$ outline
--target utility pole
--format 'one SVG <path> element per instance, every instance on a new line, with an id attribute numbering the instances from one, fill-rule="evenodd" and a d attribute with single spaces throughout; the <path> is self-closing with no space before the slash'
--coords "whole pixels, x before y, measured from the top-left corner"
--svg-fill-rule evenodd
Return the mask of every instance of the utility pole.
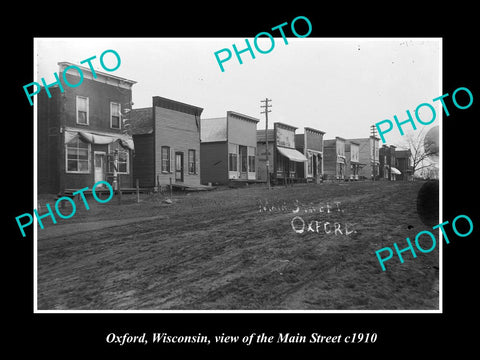
<path id="1" fill-rule="evenodd" d="M 372 167 L 373 175 L 373 181 L 375 181 L 376 172 L 375 169 L 375 152 L 377 134 L 377 130 L 375 125 L 371 125 L 370 130 L 371 128 L 371 135 L 373 138 L 373 163 Z"/>
<path id="2" fill-rule="evenodd" d="M 272 101 L 271 99 L 265 98 L 265 100 L 260 100 L 266 104 L 259 107 L 264 108 L 265 108 L 265 111 L 260 112 L 261 114 L 265 113 L 266 124 L 265 125 L 265 137 L 266 157 L 266 177 L 268 189 L 270 190 L 271 185 L 270 184 L 269 161 L 269 157 L 268 138 L 268 113 L 272 111 L 271 110 L 267 109 L 273 105 L 269 105 L 268 101 Z"/>

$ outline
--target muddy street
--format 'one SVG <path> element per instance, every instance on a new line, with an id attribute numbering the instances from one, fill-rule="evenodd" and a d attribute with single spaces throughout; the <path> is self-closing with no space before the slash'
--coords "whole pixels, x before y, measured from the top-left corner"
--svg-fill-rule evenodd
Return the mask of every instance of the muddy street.
<path id="1" fill-rule="evenodd" d="M 140 203 L 126 197 L 122 203 L 99 204 L 88 211 L 79 212 L 74 219 L 38 230 L 38 310 L 251 310 L 434 309 L 438 307 L 438 249 L 415 259 L 407 258 L 404 264 L 392 261 L 386 272 L 382 272 L 374 251 L 425 229 L 416 211 L 416 197 L 422 183 L 386 182 L 360 182 L 339 184 L 307 184 L 290 187 L 278 187 L 270 191 L 257 187 L 219 190 L 189 194 L 174 194 L 172 204 L 164 204 L 162 195 L 143 195 Z M 305 220 L 305 231 L 297 233 L 291 225 L 295 215 Z M 348 235 L 345 230 L 335 231 L 334 223 L 351 225 Z M 319 211 L 328 204 L 342 211 Z M 307 231 L 307 224 L 316 224 L 319 231 Z"/>

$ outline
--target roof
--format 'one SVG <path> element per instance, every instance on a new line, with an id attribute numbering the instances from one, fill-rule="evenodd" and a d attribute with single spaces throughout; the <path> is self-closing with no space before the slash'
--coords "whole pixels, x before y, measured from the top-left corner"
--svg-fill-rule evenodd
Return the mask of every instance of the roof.
<path id="1" fill-rule="evenodd" d="M 203 108 L 188 104 L 184 103 L 174 100 L 158 96 L 153 96 L 153 106 L 160 107 L 189 114 L 197 116 L 200 116 L 203 110 Z"/>
<path id="2" fill-rule="evenodd" d="M 312 128 L 308 127 L 304 127 L 304 130 L 307 131 L 318 133 L 322 134 L 322 135 L 326 134 L 324 133 L 326 132 L 322 131 Z"/>
<path id="3" fill-rule="evenodd" d="M 298 127 L 294 127 L 294 126 L 279 122 L 275 122 L 274 125 L 274 126 L 278 126 L 283 127 L 289 129 L 296 130 L 297 128 Z"/>
<path id="4" fill-rule="evenodd" d="M 347 140 L 341 137 L 337 137 L 339 136 L 335 137 L 335 139 L 328 139 L 324 140 L 324 146 L 332 145 L 336 143 L 337 140 L 340 140 L 344 142 L 347 142 Z"/>
<path id="5" fill-rule="evenodd" d="M 132 132 L 133 135 L 145 134 L 149 134 L 153 133 L 153 110 L 152 106 L 147 108 L 133 109 L 128 113 L 127 117 L 128 117 Z"/>
<path id="6" fill-rule="evenodd" d="M 361 145 L 365 143 L 369 143 L 370 141 L 373 137 L 371 135 L 370 137 L 362 138 L 356 138 L 348 139 L 346 140 L 352 142 L 352 141 L 357 143 Z M 375 138 L 376 140 L 380 140 L 379 138 Z"/>
<path id="7" fill-rule="evenodd" d="M 237 112 L 231 111 L 227 111 L 227 118 L 229 115 L 233 115 L 235 117 L 239 117 L 245 120 L 254 121 L 252 122 L 258 123 L 260 120 L 256 118 L 246 115 Z"/>
<path id="8" fill-rule="evenodd" d="M 107 78 L 115 79 L 121 82 L 127 83 L 131 86 L 137 83 L 136 81 L 131 80 L 121 77 L 107 73 L 94 69 L 95 74 Z M 60 71 L 58 72 L 63 72 L 63 71 L 66 67 L 73 66 L 80 68 L 83 72 L 87 72 L 92 74 L 92 79 L 93 77 L 92 70 L 89 68 L 79 65 L 73 63 L 67 62 L 63 61 L 65 62 L 58 62 L 57 65 L 59 65 Z M 96 80 L 98 79 L 93 79 Z"/>
<path id="9" fill-rule="evenodd" d="M 398 158 L 406 157 L 410 157 L 411 155 L 411 151 L 408 149 L 404 150 L 395 150 L 395 156 Z"/>

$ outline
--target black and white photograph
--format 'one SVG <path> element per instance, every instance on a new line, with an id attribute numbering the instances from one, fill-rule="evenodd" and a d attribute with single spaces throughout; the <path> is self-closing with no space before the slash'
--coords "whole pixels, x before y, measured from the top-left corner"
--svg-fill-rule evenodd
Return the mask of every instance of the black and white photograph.
<path id="1" fill-rule="evenodd" d="M 73 355 L 136 358 L 209 357 L 214 354 L 277 357 L 361 356 L 400 354 L 431 357 L 453 349 L 459 355 L 473 353 L 476 333 L 468 326 L 474 319 L 478 234 L 476 140 L 478 101 L 474 7 L 460 2 L 423 8 L 418 4 L 342 3 L 336 10 L 321 4 L 179 4 L 178 10 L 161 3 L 109 4 L 30 4 L 15 15 L 15 26 L 8 25 L 3 67 L 8 79 L 4 87 L 3 143 L 14 151 L 4 152 L 4 198 L 9 248 L 3 251 L 8 263 L 4 293 L 9 314 L 5 343 L 19 356 L 69 357 Z"/>
<path id="2" fill-rule="evenodd" d="M 441 95 L 442 41 L 438 38 L 340 38 L 276 37 L 266 34 L 252 40 L 237 38 L 170 39 L 154 38 L 35 38 L 36 79 L 29 92 L 36 92 L 37 129 L 36 232 L 37 238 L 36 311 L 106 310 L 111 311 L 437 311 L 441 309 L 440 229 L 432 230 L 439 223 L 441 134 L 443 112 Z M 458 102 L 465 106 L 468 93 L 459 91 Z M 311 22 L 300 17 L 294 24 L 304 24 L 303 35 Z M 415 237 L 423 229 L 431 233 Z"/>

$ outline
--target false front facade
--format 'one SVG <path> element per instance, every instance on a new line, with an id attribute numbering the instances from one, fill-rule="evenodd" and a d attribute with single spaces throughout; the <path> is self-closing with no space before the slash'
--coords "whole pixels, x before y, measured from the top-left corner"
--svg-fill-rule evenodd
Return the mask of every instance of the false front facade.
<path id="1" fill-rule="evenodd" d="M 323 176 L 323 152 L 324 146 L 323 137 L 325 132 L 311 128 L 305 126 L 303 134 L 296 134 L 295 139 L 296 149 L 305 155 L 308 161 L 297 163 L 297 171 L 299 178 L 303 178 L 308 182 L 318 182 L 322 180 Z"/>
<path id="2" fill-rule="evenodd" d="M 201 168 L 201 180 L 202 184 L 225 184 L 231 181 L 253 181 L 257 179 L 256 168 L 256 128 L 259 120 L 255 118 L 232 111 L 227 111 L 225 117 L 201 119 L 201 151 L 200 155 L 202 160 L 200 164 Z"/>
<path id="3" fill-rule="evenodd" d="M 324 163 L 324 170 L 325 178 L 331 180 L 341 180 L 345 179 L 346 160 L 345 151 L 345 138 L 337 137 L 334 139 L 325 140 L 324 145 L 324 152 L 325 156 Z"/>
<path id="4" fill-rule="evenodd" d="M 352 141 L 347 141 L 345 144 L 345 154 L 346 166 L 345 171 L 346 175 L 346 179 L 351 180 L 359 180 L 359 172 L 362 165 L 359 160 L 360 158 L 359 143 Z"/>
<path id="5" fill-rule="evenodd" d="M 162 97 L 156 96 L 152 100 L 154 106 L 132 110 L 131 119 L 132 132 L 135 145 L 135 161 L 133 169 L 135 180 L 138 179 L 140 187 L 157 189 L 170 184 L 176 184 L 190 186 L 200 185 L 200 117 L 203 109 L 198 107 Z"/>
<path id="6" fill-rule="evenodd" d="M 267 181 L 267 166 L 270 181 L 278 183 L 293 181 L 298 181 L 299 177 L 297 171 L 297 163 L 302 163 L 307 161 L 305 155 L 298 151 L 295 146 L 295 131 L 297 128 L 283 123 L 275 122 L 273 130 L 261 130 L 257 131 L 257 139 L 258 169 L 259 179 L 263 181 Z M 266 155 L 268 153 L 268 163 Z"/>

